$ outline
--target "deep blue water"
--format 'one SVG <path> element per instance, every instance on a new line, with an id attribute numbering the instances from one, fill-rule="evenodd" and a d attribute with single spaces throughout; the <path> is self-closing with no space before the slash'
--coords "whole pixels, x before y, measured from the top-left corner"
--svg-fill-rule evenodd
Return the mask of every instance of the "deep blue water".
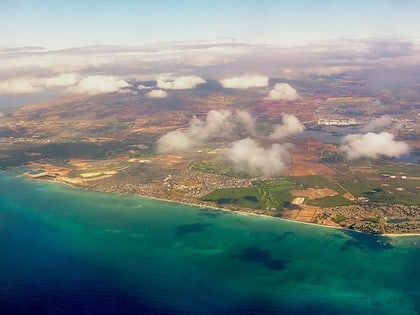
<path id="1" fill-rule="evenodd" d="M 57 184 L 32 182 L 0 172 L 0 314 L 261 314 L 420 314 L 420 237 L 387 238 L 260 217 L 247 216 L 157 201 L 145 198 L 113 195 L 78 190 Z"/>

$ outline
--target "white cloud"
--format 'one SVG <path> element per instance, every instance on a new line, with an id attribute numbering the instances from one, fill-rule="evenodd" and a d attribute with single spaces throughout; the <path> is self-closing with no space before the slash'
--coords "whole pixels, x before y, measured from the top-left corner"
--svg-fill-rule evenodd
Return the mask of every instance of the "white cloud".
<path id="1" fill-rule="evenodd" d="M 196 76 L 181 76 L 183 77 L 179 77 L 172 80 L 168 79 L 158 79 L 157 82 L 157 87 L 161 89 L 172 89 L 176 90 L 185 89 L 191 89 L 195 88 L 198 84 L 206 83 L 206 82 L 203 78 Z"/>
<path id="2" fill-rule="evenodd" d="M 77 94 L 82 94 L 86 93 L 92 95 L 102 94 L 106 93 L 117 92 L 122 92 L 122 89 L 130 86 L 125 80 L 121 80 L 117 78 L 112 76 L 107 76 L 95 75 L 93 76 L 89 76 L 83 79 L 75 86 L 66 89 L 64 93 Z"/>
<path id="3" fill-rule="evenodd" d="M 165 98 L 169 95 L 168 94 L 166 91 L 160 90 L 153 90 L 145 94 L 149 97 L 152 98 Z"/>
<path id="4" fill-rule="evenodd" d="M 391 126 L 392 124 L 392 120 L 391 116 L 387 115 L 384 115 L 378 118 L 374 118 L 367 124 L 366 124 L 362 130 L 364 131 L 362 132 L 368 132 L 372 131 L 373 132 L 377 132 L 383 130 L 383 129 Z"/>
<path id="5" fill-rule="evenodd" d="M 284 174 L 287 170 L 286 166 L 289 160 L 289 150 L 291 146 L 290 144 L 274 144 L 269 148 L 263 148 L 251 138 L 246 138 L 233 143 L 227 152 L 227 156 L 230 161 L 234 163 L 234 167 L 238 170 L 244 172 L 254 175 L 277 176 Z"/>
<path id="6" fill-rule="evenodd" d="M 281 140 L 289 136 L 302 133 L 305 129 L 305 127 L 294 115 L 284 114 L 282 118 L 282 124 L 275 125 L 274 128 L 273 132 L 269 135 L 269 138 L 273 140 Z"/>
<path id="7" fill-rule="evenodd" d="M 269 78 L 270 77 L 258 75 L 246 75 L 244 76 L 240 76 L 219 80 L 223 87 L 225 88 L 246 89 L 254 87 L 264 87 L 268 86 Z"/>
<path id="8" fill-rule="evenodd" d="M 235 114 L 235 118 L 237 121 L 238 125 L 242 125 L 244 127 L 245 131 L 251 134 L 255 134 L 256 124 L 254 119 L 249 112 L 241 110 L 238 110 Z"/>
<path id="9" fill-rule="evenodd" d="M 151 88 L 144 85 L 140 84 L 137 86 L 138 91 L 139 90 L 144 90 L 149 89 Z"/>
<path id="10" fill-rule="evenodd" d="M 157 145 L 157 150 L 159 153 L 178 152 L 185 151 L 199 144 L 200 143 L 191 138 L 189 134 L 179 131 L 173 131 L 164 135 L 158 140 Z"/>
<path id="11" fill-rule="evenodd" d="M 225 110 L 213 110 L 208 113 L 205 121 L 195 118 L 191 120 L 188 128 L 184 131 L 173 131 L 166 134 L 159 139 L 157 143 L 157 151 L 162 153 L 182 151 L 201 145 L 211 139 L 222 137 L 229 137 L 242 134 L 253 134 L 255 131 L 255 124 L 252 120 L 251 116 L 245 112 L 239 111 L 233 114 L 229 111 Z"/>
<path id="12" fill-rule="evenodd" d="M 286 83 L 276 83 L 274 87 L 269 93 L 268 96 L 264 99 L 269 100 L 282 100 L 291 101 L 295 100 L 299 98 L 299 96 L 296 89 L 295 89 L 290 85 Z"/>
<path id="13" fill-rule="evenodd" d="M 408 144 L 402 141 L 398 141 L 394 140 L 394 135 L 387 132 L 383 132 L 378 134 L 370 132 L 366 134 L 353 134 L 343 137 L 341 141 L 340 151 L 346 154 L 346 157 L 351 160 L 363 157 L 371 158 L 375 159 L 381 156 L 392 157 L 398 157 L 408 153 L 410 149 Z"/>

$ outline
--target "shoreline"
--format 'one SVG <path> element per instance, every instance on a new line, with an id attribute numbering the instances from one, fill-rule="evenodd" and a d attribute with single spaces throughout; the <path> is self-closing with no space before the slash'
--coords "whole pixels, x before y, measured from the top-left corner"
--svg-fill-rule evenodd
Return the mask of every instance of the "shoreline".
<path id="1" fill-rule="evenodd" d="M 185 205 L 195 208 L 204 208 L 217 211 L 222 211 L 234 214 L 246 216 L 255 216 L 265 218 L 282 220 L 282 221 L 295 223 L 309 225 L 316 226 L 324 228 L 330 228 L 334 229 L 345 230 L 367 234 L 356 230 L 347 229 L 343 227 L 338 226 L 324 225 L 315 223 L 299 221 L 287 219 L 279 217 L 272 216 L 264 214 L 260 214 L 251 212 L 247 212 L 239 210 L 234 210 L 207 205 L 202 205 L 188 202 L 184 202 L 155 197 L 148 196 L 142 195 L 133 195 L 143 198 L 151 199 L 159 201 L 172 203 L 176 204 Z M 120 194 L 123 195 L 125 194 Z"/>
<path id="2" fill-rule="evenodd" d="M 158 201 L 171 203 L 175 204 L 184 205 L 195 208 L 203 208 L 212 210 L 217 211 L 221 211 L 228 212 L 232 214 L 242 215 L 247 216 L 254 216 L 273 219 L 278 219 L 287 222 L 291 222 L 301 224 L 333 229 L 349 231 L 363 234 L 368 235 L 374 235 L 386 237 L 411 237 L 415 236 L 419 237 L 420 233 L 394 233 L 376 234 L 368 233 L 360 231 L 339 226 L 326 225 L 317 223 L 299 221 L 272 216 L 269 215 L 243 211 L 239 210 L 235 210 L 224 208 L 208 205 L 203 205 L 190 202 L 186 202 L 167 199 L 151 196 L 135 194 L 131 194 L 117 193 L 112 192 L 110 193 L 125 196 L 133 196 L 150 199 Z M 57 184 L 62 184 L 75 189 L 98 192 L 109 194 L 110 192 L 104 192 L 92 189 L 88 187 L 81 186 L 77 186 L 71 183 L 65 181 L 45 179 L 41 179 L 31 178 L 23 175 L 17 177 L 23 177 L 31 181 L 36 180 L 34 181 L 47 182 Z"/>

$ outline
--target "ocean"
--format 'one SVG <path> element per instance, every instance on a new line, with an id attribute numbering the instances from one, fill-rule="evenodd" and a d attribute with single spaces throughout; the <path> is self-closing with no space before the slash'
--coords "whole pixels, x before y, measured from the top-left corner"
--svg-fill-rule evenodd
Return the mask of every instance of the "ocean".
<path id="1" fill-rule="evenodd" d="M 387 238 L 348 231 L 289 222 L 273 218 L 250 216 L 165 202 L 141 197 L 124 196 L 79 190 L 60 184 L 31 181 L 1 172 L 0 177 L 0 314 L 400 314 L 420 314 L 420 237 Z"/>

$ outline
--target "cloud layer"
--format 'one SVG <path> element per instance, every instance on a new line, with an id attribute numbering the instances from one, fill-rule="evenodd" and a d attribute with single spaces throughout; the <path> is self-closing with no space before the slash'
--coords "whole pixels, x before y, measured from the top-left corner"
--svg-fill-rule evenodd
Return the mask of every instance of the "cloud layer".
<path id="1" fill-rule="evenodd" d="M 274 87 L 269 93 L 267 97 L 264 99 L 269 100 L 280 100 L 293 101 L 299 98 L 299 96 L 297 90 L 295 89 L 290 85 L 286 83 L 276 83 Z"/>
<path id="2" fill-rule="evenodd" d="M 219 80 L 223 87 L 225 88 L 246 89 L 254 87 L 264 87 L 268 86 L 269 78 L 268 76 L 254 75 L 247 75 L 243 76 L 240 76 L 228 78 L 220 80 Z"/>
<path id="3" fill-rule="evenodd" d="M 393 157 L 399 157 L 408 153 L 410 149 L 408 144 L 404 142 L 395 140 L 394 135 L 387 132 L 375 133 L 370 132 L 365 134 L 353 134 L 343 137 L 341 141 L 340 151 L 344 153 L 349 160 L 352 160 L 364 157 L 375 159 L 379 158 L 380 156 Z"/>
<path id="4" fill-rule="evenodd" d="M 63 87 L 70 86 L 76 83 L 76 76 L 73 74 L 60 74 L 62 75 L 47 77 L 41 77 L 37 78 L 31 77 L 24 77 L 4 80 L 0 81 L 0 94 L 20 94 L 39 93 L 43 92 L 49 88 L 56 87 Z"/>
<path id="5" fill-rule="evenodd" d="M 8 101 L 10 94 L 18 105 L 20 93 L 22 102 L 27 101 L 29 93 L 37 93 L 47 98 L 58 94 L 63 90 L 78 83 L 79 79 L 98 75 L 115 77 L 130 83 L 160 80 L 158 89 L 178 89 L 191 88 L 203 82 L 202 77 L 236 79 L 224 85 L 239 88 L 266 86 L 266 78 L 284 78 L 296 80 L 307 79 L 314 75 L 328 75 L 347 72 L 356 74 L 364 78 L 369 92 L 379 92 L 391 87 L 397 89 L 403 86 L 415 87 L 415 83 L 420 73 L 420 43 L 413 41 L 393 38 L 379 39 L 347 39 L 323 41 L 310 46 L 292 47 L 243 43 L 230 41 L 214 42 L 173 42 L 149 44 L 135 47 L 108 45 L 102 45 L 55 50 L 50 50 L 40 47 L 24 47 L 0 48 L 0 101 Z M 297 92 L 280 85 L 276 85 L 266 99 L 281 100 L 295 100 Z M 42 81 L 49 78 L 58 78 L 67 74 L 75 75 L 76 81 L 58 86 Z M 241 76 L 245 69 L 250 73 L 264 74 Z"/>

